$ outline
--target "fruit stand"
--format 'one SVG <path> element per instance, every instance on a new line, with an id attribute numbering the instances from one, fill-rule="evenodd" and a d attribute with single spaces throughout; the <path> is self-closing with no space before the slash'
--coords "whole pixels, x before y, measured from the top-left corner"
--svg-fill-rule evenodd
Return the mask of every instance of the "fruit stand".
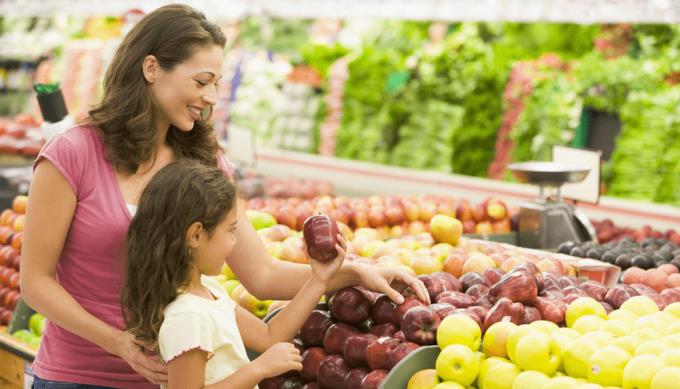
<path id="1" fill-rule="evenodd" d="M 462 0 L 454 2 L 390 0 L 234 0 L 228 8 L 218 1 L 193 2 L 226 31 L 229 41 L 211 124 L 228 157 L 237 167 L 236 177 L 248 218 L 271 256 L 277 260 L 308 265 L 310 256 L 332 258 L 333 239 L 312 239 L 320 231 L 332 237 L 337 229 L 348 241 L 347 264 L 398 269 L 421 280 L 431 301 L 419 301 L 411 289 L 400 290 L 405 302 L 397 305 L 386 296 L 358 287 L 343 288 L 326 295 L 291 341 L 301 352 L 303 369 L 261 381 L 259 389 L 443 389 L 680 388 L 680 134 L 680 26 L 680 5 L 671 1 Z M 22 243 L 32 160 L 45 142 L 45 128 L 30 84 L 61 82 L 68 111 L 79 120 L 100 94 L 100 81 L 123 33 L 133 26 L 125 16 L 130 7 L 152 10 L 158 2 L 112 1 L 95 10 L 90 1 L 0 1 L 0 128 L 0 274 L 0 389 L 29 388 L 32 382 L 31 361 L 36 357 L 46 319 L 21 301 L 20 279 Z M 563 201 L 581 211 L 593 225 L 592 240 L 570 239 L 543 250 L 521 247 L 519 216 L 522 205 L 539 197 L 537 188 L 517 182 L 508 169 L 513 163 L 548 162 L 555 147 L 600 151 L 596 202 Z M 216 279 L 235 302 L 266 322 L 289 302 L 256 299 L 227 265 Z M 317 227 L 304 226 L 316 215 Z"/>

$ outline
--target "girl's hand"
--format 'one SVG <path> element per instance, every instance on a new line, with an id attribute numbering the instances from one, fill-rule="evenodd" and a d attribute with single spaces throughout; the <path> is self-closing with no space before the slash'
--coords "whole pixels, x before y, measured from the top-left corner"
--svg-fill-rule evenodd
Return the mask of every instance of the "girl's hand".
<path id="1" fill-rule="evenodd" d="M 114 347 L 114 354 L 122 358 L 138 373 L 154 384 L 167 384 L 168 380 L 167 371 L 167 366 L 150 357 L 144 352 L 144 348 L 135 338 L 130 332 L 121 331 L 115 340 Z"/>
<path id="2" fill-rule="evenodd" d="M 274 377 L 292 370 L 298 371 L 302 370 L 302 358 L 298 349 L 291 343 L 281 342 L 283 343 L 277 343 L 272 346 L 255 360 L 254 363 L 257 364 L 257 368 L 261 373 L 262 379 Z"/>
<path id="3" fill-rule="evenodd" d="M 338 234 L 337 239 L 338 243 L 335 247 L 338 253 L 336 257 L 330 261 L 324 262 L 317 261 L 311 258 L 309 260 L 312 270 L 313 277 L 324 283 L 328 283 L 340 268 L 343 263 L 347 249 L 347 244 L 342 234 Z M 304 248 L 305 254 L 307 251 L 306 244 Z"/>
<path id="4" fill-rule="evenodd" d="M 398 304 L 402 304 L 405 298 L 399 293 L 409 287 L 415 294 L 417 298 L 427 304 L 430 303 L 429 295 L 422 281 L 400 269 L 394 268 L 385 268 L 361 265 L 357 267 L 356 271 L 359 279 L 359 284 L 368 290 L 386 294 L 391 300 Z"/>

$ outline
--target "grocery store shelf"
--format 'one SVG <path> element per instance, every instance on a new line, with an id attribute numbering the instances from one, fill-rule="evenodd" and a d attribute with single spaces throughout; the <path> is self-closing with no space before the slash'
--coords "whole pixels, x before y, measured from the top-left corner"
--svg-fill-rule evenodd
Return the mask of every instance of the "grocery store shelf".
<path id="1" fill-rule="evenodd" d="M 538 194 L 538 188 L 529 185 L 457 175 L 410 169 L 353 161 L 308 154 L 262 148 L 258 150 L 256 170 L 264 174 L 279 177 L 295 176 L 312 179 L 324 179 L 333 183 L 338 194 L 365 196 L 376 194 L 383 195 L 403 195 L 436 194 L 465 198 L 473 202 L 478 202 L 493 194 L 501 198 L 511 207 L 519 206 L 522 202 L 536 198 Z M 592 219 L 601 219 L 608 218 L 617 223 L 632 227 L 638 227 L 648 224 L 657 229 L 680 228 L 680 208 L 669 206 L 602 197 L 598 205 L 579 203 L 578 206 Z"/>
<path id="2" fill-rule="evenodd" d="M 266 15 L 285 18 L 381 18 L 423 20 L 466 21 L 519 21 L 523 22 L 542 21 L 583 23 L 605 23 L 624 22 L 647 23 L 680 23 L 680 0 L 444 0 L 232 0 L 228 2 L 216 0 L 180 1 L 201 9 L 212 18 L 238 18 L 250 15 Z M 146 0 L 142 1 L 122 0 L 97 3 L 96 8 L 91 1 L 77 0 L 6 0 L 0 3 L 0 14 L 16 16 L 51 15 L 66 13 L 70 15 L 119 15 L 130 9 L 137 8 L 147 11 L 169 2 L 157 0 Z"/>

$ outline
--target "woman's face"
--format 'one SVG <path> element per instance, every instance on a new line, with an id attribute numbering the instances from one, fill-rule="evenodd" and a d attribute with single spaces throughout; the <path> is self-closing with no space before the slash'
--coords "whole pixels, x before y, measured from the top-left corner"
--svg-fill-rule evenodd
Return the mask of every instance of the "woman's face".
<path id="1" fill-rule="evenodd" d="M 201 115 L 207 112 L 211 112 L 212 106 L 216 104 L 217 98 L 217 84 L 221 77 L 223 62 L 223 52 L 220 46 L 215 45 L 210 47 L 200 47 L 194 50 L 193 55 L 186 61 L 177 65 L 170 71 L 165 71 L 159 68 L 156 73 L 156 77 L 149 87 L 161 111 L 162 116 L 158 125 L 167 127 L 171 124 L 183 131 L 191 131 L 194 126 L 194 121 L 207 119 Z"/>

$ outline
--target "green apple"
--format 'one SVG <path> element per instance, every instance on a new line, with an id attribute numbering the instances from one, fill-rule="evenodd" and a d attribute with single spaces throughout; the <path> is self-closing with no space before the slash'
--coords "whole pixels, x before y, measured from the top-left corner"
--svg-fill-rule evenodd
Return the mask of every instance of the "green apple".
<path id="1" fill-rule="evenodd" d="M 618 309 L 611 312 L 608 316 L 610 320 L 615 319 L 624 321 L 632 325 L 636 322 L 639 316 L 631 311 L 627 310 Z"/>
<path id="2" fill-rule="evenodd" d="M 477 385 L 479 389 L 484 389 L 483 387 L 484 379 L 489 370 L 499 364 L 512 364 L 508 359 L 504 358 L 494 357 L 490 357 L 492 358 L 488 358 L 481 362 L 479 371 L 477 379 Z"/>
<path id="3" fill-rule="evenodd" d="M 241 285 L 241 282 L 238 280 L 226 280 L 222 285 L 222 286 L 226 293 L 230 296 L 234 290 L 238 285 Z"/>
<path id="4" fill-rule="evenodd" d="M 646 340 L 639 345 L 636 349 L 634 354 L 637 355 L 649 354 L 656 355 L 661 355 L 664 351 L 668 350 L 668 345 L 664 342 L 660 340 Z"/>
<path id="5" fill-rule="evenodd" d="M 643 295 L 642 295 L 632 297 L 627 300 L 621 305 L 619 309 L 627 310 L 632 312 L 640 317 L 659 312 L 659 309 L 657 305 L 653 300 L 648 297 Z"/>
<path id="6" fill-rule="evenodd" d="M 596 383 L 605 386 L 621 386 L 623 378 L 623 371 L 626 365 L 631 358 L 631 354 L 619 347 L 609 345 L 598 349 L 590 358 L 590 366 L 588 370 L 587 377 L 589 382 Z"/>
<path id="7" fill-rule="evenodd" d="M 600 317 L 603 319 L 607 319 L 607 314 L 603 306 L 596 300 L 590 297 L 580 297 L 570 303 L 565 313 L 565 319 L 567 326 L 571 328 L 580 317 L 588 315 L 595 315 Z"/>
<path id="8" fill-rule="evenodd" d="M 631 355 L 635 354 L 635 351 L 639 345 L 643 343 L 645 340 L 644 338 L 636 334 L 631 334 L 623 336 L 614 339 L 610 344 L 621 348 L 625 350 L 631 354 Z"/>
<path id="9" fill-rule="evenodd" d="M 269 307 L 273 301 L 271 300 L 265 300 L 263 301 L 259 300 L 251 294 L 246 290 L 244 289 L 240 295 L 238 300 L 238 304 L 258 317 L 261 318 L 265 317 L 267 313 Z"/>
<path id="10" fill-rule="evenodd" d="M 659 356 L 648 354 L 634 356 L 634 357 L 629 360 L 623 371 L 623 389 L 648 389 L 655 374 L 667 365 Z"/>
<path id="11" fill-rule="evenodd" d="M 42 337 L 33 334 L 31 333 L 29 339 L 28 337 L 27 343 L 29 347 L 35 350 L 38 350 L 41 342 Z"/>
<path id="12" fill-rule="evenodd" d="M 541 388 L 550 381 L 550 378 L 544 374 L 540 372 L 534 371 L 524 371 L 518 375 L 513 383 L 512 389 L 540 388 Z"/>
<path id="13" fill-rule="evenodd" d="M 257 230 L 270 227 L 278 223 L 277 222 L 276 219 L 270 214 L 253 210 L 246 210 L 245 212 L 247 217 L 256 231 Z"/>
<path id="14" fill-rule="evenodd" d="M 532 370 L 541 372 L 549 376 L 556 372 L 561 362 L 562 353 L 557 342 L 550 335 L 541 332 L 524 335 L 517 343 L 515 352 L 518 366 L 524 370 Z"/>
<path id="15" fill-rule="evenodd" d="M 507 363 L 501 363 L 490 368 L 487 372 L 483 380 L 483 389 L 512 389 L 514 382 L 521 372 L 522 372 L 520 368 L 513 364 Z"/>
<path id="16" fill-rule="evenodd" d="M 650 389 L 677 389 L 679 385 L 680 381 L 680 367 L 673 366 L 669 366 L 664 368 L 657 372 L 651 382 Z"/>
<path id="17" fill-rule="evenodd" d="M 450 381 L 446 381 L 438 384 L 431 388 L 434 389 L 465 389 L 465 387 L 456 382 Z"/>
<path id="18" fill-rule="evenodd" d="M 457 344 L 466 346 L 473 351 L 478 351 L 481 343 L 481 330 L 478 324 L 468 316 L 460 314 L 453 314 L 445 318 L 441 322 L 436 334 L 437 343 L 442 350 L 450 345 Z"/>
<path id="19" fill-rule="evenodd" d="M 588 314 L 577 318 L 571 327 L 576 330 L 583 334 L 597 330 L 602 326 L 605 321 L 605 319 L 598 315 L 594 314 Z"/>
<path id="20" fill-rule="evenodd" d="M 479 372 L 480 365 L 479 358 L 469 347 L 458 344 L 454 344 L 446 347 L 442 350 L 436 360 L 435 366 L 437 374 L 443 379 L 447 381 L 454 381 L 466 386 L 471 384 L 476 378 Z"/>
<path id="21" fill-rule="evenodd" d="M 558 376 L 553 378 L 540 389 L 572 389 L 578 387 L 579 383 L 576 379 L 566 376 Z"/>
<path id="22" fill-rule="evenodd" d="M 673 315 L 677 317 L 675 318 L 680 318 L 680 302 L 676 302 L 668 305 L 664 308 L 663 312 L 665 312 Z"/>
<path id="23" fill-rule="evenodd" d="M 520 339 L 521 339 L 526 335 L 532 333 L 536 333 L 540 332 L 536 328 L 531 326 L 527 324 L 523 324 L 512 330 L 507 340 L 507 353 L 509 358 L 513 363 L 517 364 L 517 361 L 515 353 L 516 346 Z"/>
<path id="24" fill-rule="evenodd" d="M 549 334 L 558 329 L 559 327 L 558 325 L 552 322 L 545 320 L 539 320 L 531 323 L 529 325 L 545 333 Z"/>
<path id="25" fill-rule="evenodd" d="M 435 387 L 441 381 L 435 369 L 426 369 L 417 372 L 410 378 L 407 384 L 407 389 L 431 389 Z"/>
<path id="26" fill-rule="evenodd" d="M 32 315 L 31 316 L 29 320 L 29 328 L 32 333 L 36 335 L 42 335 L 42 330 L 44 329 L 45 323 L 46 318 L 42 315 L 40 313 L 36 313 Z"/>
<path id="27" fill-rule="evenodd" d="M 486 331 L 483 338 L 482 350 L 487 356 L 503 357 L 507 357 L 507 340 L 510 334 L 518 325 L 508 321 L 502 321 L 492 324 Z"/>
<path id="28" fill-rule="evenodd" d="M 663 352 L 660 356 L 660 357 L 667 365 L 672 366 L 676 366 L 680 367 L 680 348 L 673 348 Z"/>
<path id="29" fill-rule="evenodd" d="M 27 343 L 28 341 L 31 337 L 32 333 L 28 330 L 24 329 L 21 329 L 16 331 L 11 335 L 15 338 L 23 342 Z"/>
<path id="30" fill-rule="evenodd" d="M 563 358 L 564 371 L 570 376 L 577 378 L 586 378 L 590 364 L 590 358 L 601 346 L 592 339 L 584 338 L 579 338 L 570 343 L 564 353 Z"/>
<path id="31" fill-rule="evenodd" d="M 226 276 L 228 280 L 237 279 L 236 275 L 235 274 L 231 269 L 228 264 L 225 263 L 223 266 L 222 270 L 222 274 Z"/>
<path id="32" fill-rule="evenodd" d="M 610 319 L 605 321 L 600 328 L 600 330 L 606 331 L 617 337 L 622 336 L 629 334 L 632 330 L 632 325 L 620 319 Z"/>

